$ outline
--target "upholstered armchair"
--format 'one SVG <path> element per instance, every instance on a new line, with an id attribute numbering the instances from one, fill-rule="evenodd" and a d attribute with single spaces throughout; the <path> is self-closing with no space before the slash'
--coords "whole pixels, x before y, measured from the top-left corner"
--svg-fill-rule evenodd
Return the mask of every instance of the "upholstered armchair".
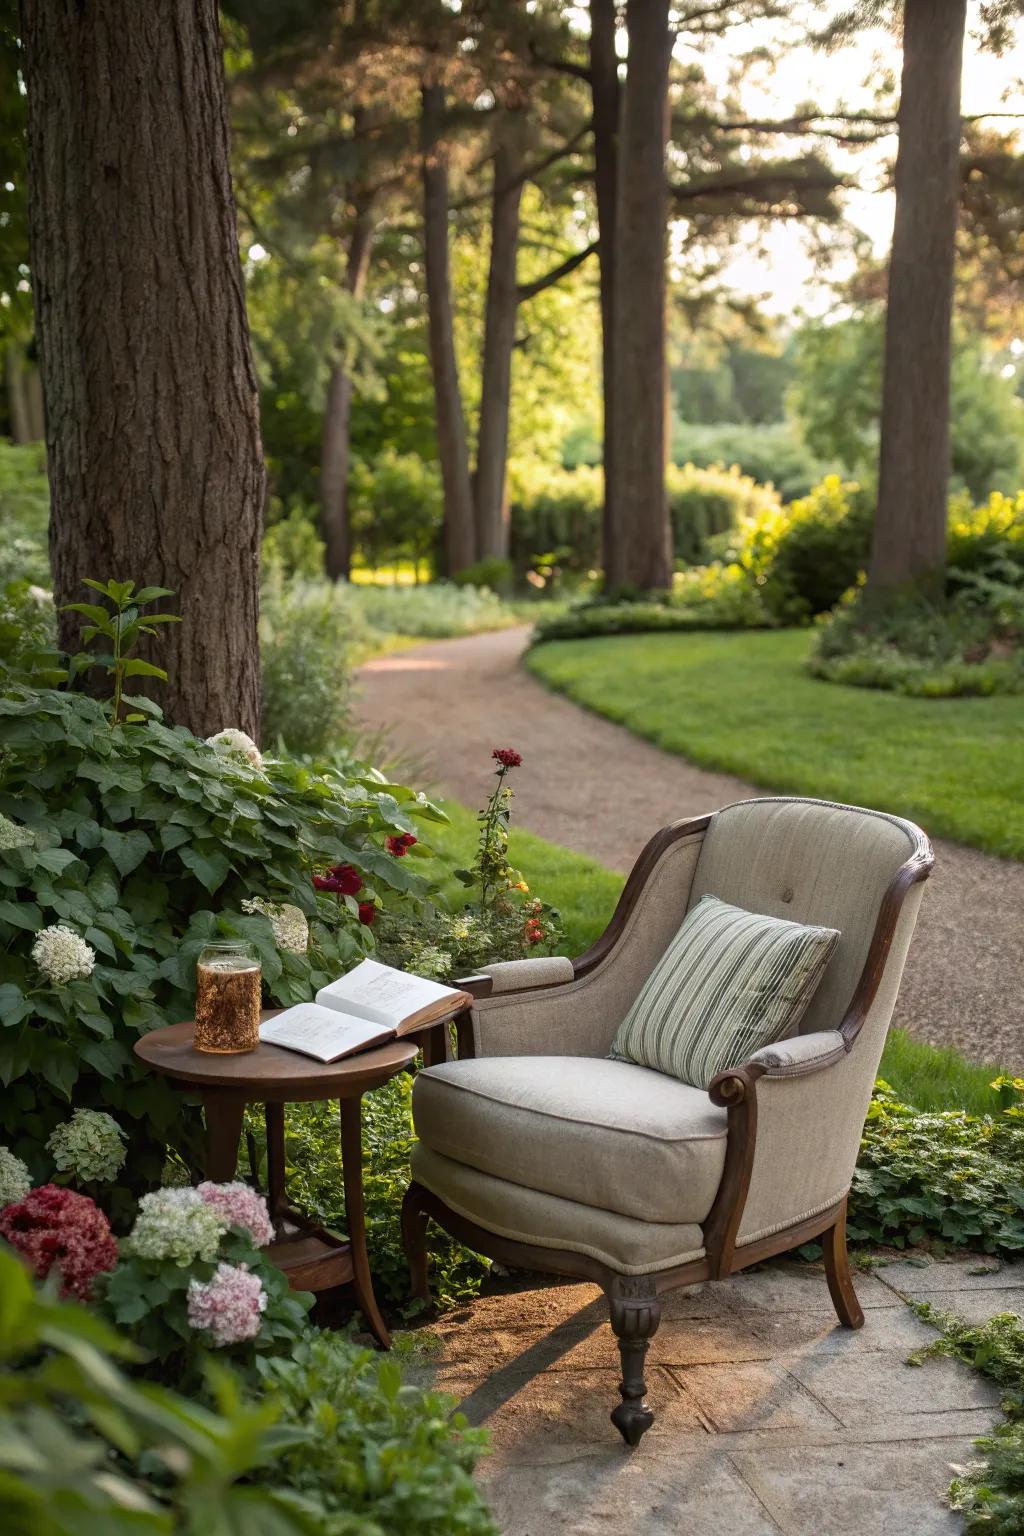
<path id="1" fill-rule="evenodd" d="M 665 1290 L 727 1275 L 814 1238 L 822 1240 L 827 1281 L 839 1320 L 852 1329 L 864 1323 L 846 1260 L 845 1211 L 862 1128 L 927 876 L 934 862 L 928 840 L 915 824 L 878 812 L 807 799 L 762 798 L 664 828 L 642 851 L 605 934 L 582 957 L 503 962 L 460 984 L 475 995 L 473 1008 L 459 1022 L 458 1055 L 418 1073 L 412 1099 L 418 1142 L 402 1217 L 415 1293 L 427 1297 L 426 1229 L 429 1218 L 478 1251 L 517 1268 L 595 1280 L 605 1289 L 622 1362 L 621 1400 L 610 1416 L 628 1444 L 635 1445 L 654 1419 L 645 1399 L 644 1362 Z M 707 894 L 749 911 L 838 929 L 841 937 L 796 1034 L 717 1074 L 707 1091 L 608 1055 L 615 1031 L 688 911 Z"/>

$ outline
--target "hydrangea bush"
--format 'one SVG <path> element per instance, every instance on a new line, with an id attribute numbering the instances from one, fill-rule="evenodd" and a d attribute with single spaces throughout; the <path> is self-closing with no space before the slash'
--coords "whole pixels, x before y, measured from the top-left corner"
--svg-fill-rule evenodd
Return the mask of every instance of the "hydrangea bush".
<path id="1" fill-rule="evenodd" d="M 192 1014 L 195 964 L 200 949 L 214 937 L 245 937 L 260 954 L 267 1004 L 287 1005 L 307 998 L 374 948 L 373 916 L 428 892 L 413 860 L 388 853 L 385 838 L 422 835 L 424 824 L 445 819 L 428 800 L 368 769 L 319 768 L 265 758 L 258 767 L 243 753 L 211 745 L 163 723 L 151 700 L 125 700 L 140 719 L 112 726 L 101 703 L 74 693 L 14 686 L 0 701 L 0 947 L 0 1133 L 37 1179 L 51 1175 L 45 1141 L 70 1107 L 112 1110 L 128 1134 L 128 1160 L 121 1180 L 137 1192 L 158 1184 L 167 1141 L 195 1165 L 199 1113 L 161 1078 L 138 1068 L 131 1048 L 141 1033 Z M 343 864 L 358 872 L 361 901 L 314 889 L 313 871 Z"/>
<path id="2" fill-rule="evenodd" d="M 117 1122 L 105 1112 L 79 1108 L 68 1122 L 55 1128 L 45 1144 L 58 1170 L 73 1177 L 76 1182 L 91 1183 L 112 1181 L 122 1169 L 126 1160 L 125 1136 Z"/>
<path id="3" fill-rule="evenodd" d="M 60 1295 L 84 1300 L 90 1299 L 97 1276 L 113 1269 L 117 1262 L 118 1248 L 106 1216 L 88 1196 L 53 1185 L 43 1185 L 0 1211 L 0 1234 L 28 1263 L 38 1279 L 45 1279 L 54 1268 L 60 1276 Z"/>
<path id="4" fill-rule="evenodd" d="M 0 1209 L 15 1201 L 20 1201 L 30 1190 L 32 1183 L 28 1168 L 24 1162 L 13 1154 L 7 1146 L 0 1146 Z"/>

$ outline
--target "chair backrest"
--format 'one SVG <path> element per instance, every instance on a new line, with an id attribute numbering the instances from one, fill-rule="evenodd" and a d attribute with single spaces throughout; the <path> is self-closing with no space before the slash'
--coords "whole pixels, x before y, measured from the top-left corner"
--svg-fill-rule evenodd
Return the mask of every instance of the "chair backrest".
<path id="1" fill-rule="evenodd" d="M 886 893 L 903 864 L 928 856 L 928 839 L 912 822 L 879 812 L 819 800 L 767 797 L 733 804 L 714 814 L 705 834 L 689 894 L 687 911 L 707 893 L 749 911 L 838 929 L 842 937 L 800 1026 L 801 1033 L 839 1028 L 861 975 Z"/>

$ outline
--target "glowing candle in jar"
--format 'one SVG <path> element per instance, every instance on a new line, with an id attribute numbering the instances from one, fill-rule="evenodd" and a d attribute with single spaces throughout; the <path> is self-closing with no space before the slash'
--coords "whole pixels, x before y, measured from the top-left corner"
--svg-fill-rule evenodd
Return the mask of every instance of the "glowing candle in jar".
<path id="1" fill-rule="evenodd" d="M 258 1046 L 261 1005 L 261 968 L 254 947 L 246 941 L 213 942 L 204 948 L 198 959 L 195 1013 L 194 1048 L 203 1052 L 225 1054 L 252 1051 Z"/>

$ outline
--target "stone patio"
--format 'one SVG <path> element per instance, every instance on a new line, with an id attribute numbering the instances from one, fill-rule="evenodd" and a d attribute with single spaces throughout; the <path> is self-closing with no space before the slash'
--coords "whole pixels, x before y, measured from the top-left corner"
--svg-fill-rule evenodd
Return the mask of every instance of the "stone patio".
<path id="1" fill-rule="evenodd" d="M 494 1449 L 479 1473 L 504 1536 L 611 1536 L 634 1531 L 650 1536 L 927 1536 L 958 1532 L 962 1523 L 944 1502 L 952 1466 L 972 1459 L 972 1441 L 1000 1418 L 998 1389 L 959 1362 L 942 1358 L 909 1367 L 906 1356 L 937 1336 L 909 1310 L 904 1298 L 922 1299 L 976 1321 L 1003 1311 L 1024 1311 L 1024 1264 L 1002 1267 L 984 1259 L 942 1263 L 890 1262 L 855 1277 L 866 1325 L 854 1334 L 837 1326 L 821 1268 L 788 1261 L 670 1295 L 649 1354 L 648 1385 L 657 1420 L 637 1450 L 626 1450 L 607 1418 L 617 1395 L 617 1356 L 600 1291 L 592 1285 L 547 1286 L 482 1298 L 440 1320 L 429 1330 L 441 1342 L 436 1360 L 414 1367 L 413 1378 L 455 1394 L 470 1422 L 490 1428 Z"/>

